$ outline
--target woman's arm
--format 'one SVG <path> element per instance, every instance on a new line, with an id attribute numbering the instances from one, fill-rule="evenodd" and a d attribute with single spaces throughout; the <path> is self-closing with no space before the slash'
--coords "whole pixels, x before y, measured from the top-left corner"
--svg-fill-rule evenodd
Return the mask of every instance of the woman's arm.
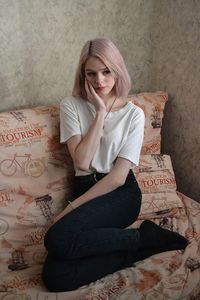
<path id="1" fill-rule="evenodd" d="M 67 144 L 69 151 L 74 163 L 74 166 L 78 169 L 85 170 L 89 170 L 90 164 L 93 158 L 99 144 L 103 131 L 104 120 L 105 116 L 104 112 L 97 112 L 94 121 L 85 136 L 82 139 L 81 135 L 72 136 L 67 142 Z"/>
<path id="2" fill-rule="evenodd" d="M 117 158 L 116 162 L 113 168 L 110 173 L 109 173 L 94 185 L 86 192 L 82 195 L 76 199 L 74 200 L 72 204 L 67 206 L 55 219 L 55 223 L 57 221 L 66 214 L 70 212 L 72 209 L 72 205 L 74 209 L 86 202 L 87 202 L 97 197 L 105 194 L 110 192 L 123 185 L 124 184 L 132 163 L 128 160 L 123 158 L 118 157 L 120 158 Z"/>
<path id="3" fill-rule="evenodd" d="M 106 113 L 106 108 L 105 104 L 95 91 L 91 84 L 85 79 L 85 88 L 87 93 L 88 99 L 95 107 L 96 111 L 96 115 L 94 121 L 89 129 L 87 133 L 83 138 L 81 135 L 71 137 L 67 142 L 68 149 L 73 160 L 75 167 L 82 170 L 89 170 L 90 164 L 93 158 L 100 141 L 103 131 L 104 120 Z"/>

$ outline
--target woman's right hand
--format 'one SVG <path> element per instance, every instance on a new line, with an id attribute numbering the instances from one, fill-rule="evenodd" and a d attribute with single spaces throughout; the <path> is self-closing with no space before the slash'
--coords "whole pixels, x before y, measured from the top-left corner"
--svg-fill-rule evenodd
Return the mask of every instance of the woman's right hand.
<path id="1" fill-rule="evenodd" d="M 102 98 L 100 97 L 99 96 L 96 92 L 91 83 L 86 79 L 85 80 L 85 88 L 87 95 L 88 100 L 95 106 L 96 112 L 100 112 L 101 111 L 105 113 L 106 115 L 106 106 Z"/>

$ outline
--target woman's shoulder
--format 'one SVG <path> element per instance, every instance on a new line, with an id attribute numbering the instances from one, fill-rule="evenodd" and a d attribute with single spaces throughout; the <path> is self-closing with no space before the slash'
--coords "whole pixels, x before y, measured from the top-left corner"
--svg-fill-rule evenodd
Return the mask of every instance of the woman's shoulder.
<path id="1" fill-rule="evenodd" d="M 60 108 L 62 109 L 67 108 L 65 109 L 69 108 L 74 109 L 79 109 L 83 108 L 84 105 L 85 107 L 86 102 L 83 98 L 79 97 L 69 96 L 61 100 L 60 104 Z"/>
<path id="2" fill-rule="evenodd" d="M 65 104 L 63 105 L 68 104 L 78 104 L 83 102 L 85 100 L 80 97 L 68 96 L 64 98 L 63 98 L 60 103 L 61 105 Z"/>
<path id="3" fill-rule="evenodd" d="M 132 111 L 133 114 L 138 115 L 144 115 L 144 112 L 142 108 L 135 104 L 130 100 L 128 102 L 127 100 L 127 105 L 128 109 Z"/>
<path id="4" fill-rule="evenodd" d="M 144 112 L 142 108 L 136 105 L 131 101 L 128 101 L 130 117 L 131 118 L 131 122 L 136 123 L 134 122 L 144 123 L 145 121 L 145 116 Z"/>

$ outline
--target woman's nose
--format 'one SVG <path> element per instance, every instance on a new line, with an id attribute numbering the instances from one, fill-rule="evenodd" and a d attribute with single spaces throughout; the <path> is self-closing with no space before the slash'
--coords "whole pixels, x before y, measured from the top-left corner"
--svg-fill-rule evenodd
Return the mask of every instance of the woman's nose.
<path id="1" fill-rule="evenodd" d="M 103 75 L 101 74 L 97 74 L 96 77 L 96 83 L 101 84 L 103 80 Z"/>

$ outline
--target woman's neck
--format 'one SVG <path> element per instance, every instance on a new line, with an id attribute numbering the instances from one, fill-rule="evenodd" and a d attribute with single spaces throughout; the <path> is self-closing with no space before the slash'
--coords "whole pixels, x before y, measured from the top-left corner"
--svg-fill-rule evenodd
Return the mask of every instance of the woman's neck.
<path id="1" fill-rule="evenodd" d="M 108 111 L 117 97 L 115 96 L 117 95 L 112 94 L 114 95 L 111 95 L 103 97 L 102 98 L 106 106 L 106 107 Z"/>

